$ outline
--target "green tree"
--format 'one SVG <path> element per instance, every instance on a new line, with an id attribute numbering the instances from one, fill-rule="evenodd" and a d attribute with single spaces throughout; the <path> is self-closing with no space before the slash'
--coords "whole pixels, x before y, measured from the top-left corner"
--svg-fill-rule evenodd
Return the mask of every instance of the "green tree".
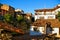
<path id="1" fill-rule="evenodd" d="M 30 23 L 26 21 L 29 21 L 25 19 L 27 18 L 25 18 L 21 15 L 17 15 L 16 18 L 12 17 L 12 15 L 10 14 L 5 14 L 4 17 L 4 21 L 9 23 L 10 24 L 11 24 L 15 27 L 19 28 L 25 31 L 25 32 L 29 31 L 30 25 Z"/>
<path id="2" fill-rule="evenodd" d="M 11 23 L 12 19 L 12 15 L 10 14 L 5 14 L 4 17 L 4 21 L 7 22 Z"/>
<path id="3" fill-rule="evenodd" d="M 22 20 L 24 19 L 22 15 L 17 15 L 16 19 L 17 19 L 18 22 L 24 21 Z"/>
<path id="4" fill-rule="evenodd" d="M 22 21 L 20 24 L 21 29 L 24 29 L 22 30 L 26 31 L 30 28 L 27 27 L 29 27 L 25 21 Z"/>
<path id="5" fill-rule="evenodd" d="M 30 23 L 29 23 L 25 21 L 29 21 L 25 19 L 27 18 L 25 18 L 21 15 L 17 15 L 16 18 L 17 20 L 15 22 L 17 21 L 16 26 L 21 29 L 25 31 L 25 32 L 29 30 Z"/>
<path id="6" fill-rule="evenodd" d="M 60 22 L 60 11 L 58 11 L 57 17 Z"/>

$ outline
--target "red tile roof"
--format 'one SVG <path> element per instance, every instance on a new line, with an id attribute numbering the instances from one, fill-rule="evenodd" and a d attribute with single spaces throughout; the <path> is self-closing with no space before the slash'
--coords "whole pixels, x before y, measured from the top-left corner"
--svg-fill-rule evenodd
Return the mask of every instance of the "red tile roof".
<path id="1" fill-rule="evenodd" d="M 51 9 L 37 9 L 34 11 L 39 12 L 44 12 L 49 11 L 53 11 L 59 8 L 60 8 L 60 6 L 57 6 Z"/>
<path id="2" fill-rule="evenodd" d="M 46 24 L 46 23 L 50 22 L 52 27 L 60 27 L 60 21 L 57 19 L 39 19 L 37 20 L 31 25 L 39 27 L 42 26 L 44 27 Z"/>

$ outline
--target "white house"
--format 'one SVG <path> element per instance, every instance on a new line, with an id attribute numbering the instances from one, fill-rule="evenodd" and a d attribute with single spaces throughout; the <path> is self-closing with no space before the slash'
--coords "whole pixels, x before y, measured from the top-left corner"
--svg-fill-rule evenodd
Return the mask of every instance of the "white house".
<path id="1" fill-rule="evenodd" d="M 51 22 L 51 25 L 53 29 L 54 30 L 50 32 L 52 32 L 52 34 L 57 33 L 57 37 L 59 34 L 60 29 L 59 31 L 60 27 L 59 29 L 60 25 L 59 27 L 60 23 L 56 18 L 57 13 L 58 15 L 58 11 L 60 11 L 60 4 L 55 7 L 51 9 L 39 9 L 35 10 L 35 14 L 34 17 L 35 21 L 31 26 L 30 31 L 33 31 L 34 33 L 34 27 L 36 27 L 37 26 L 38 31 L 39 29 L 40 34 L 47 34 L 45 33 L 49 31 L 45 31 L 49 29 L 45 29 L 45 27 L 47 21 L 50 22 Z M 42 21 L 43 23 L 42 27 L 40 24 L 42 24 Z M 41 20 L 45 20 L 43 21 Z M 45 21 L 45 25 L 44 24 Z M 49 21 L 49 20 L 50 20 L 51 21 Z M 40 26 L 38 26 L 38 25 L 39 25 Z M 37 34 L 37 33 L 36 32 L 36 34 Z"/>
<path id="2" fill-rule="evenodd" d="M 59 10 L 60 12 L 60 4 L 55 7 L 51 9 L 36 9 L 35 12 L 35 17 L 34 15 L 35 21 L 38 19 L 42 19 L 40 18 L 47 19 L 55 19 L 55 17 L 58 13 Z"/>

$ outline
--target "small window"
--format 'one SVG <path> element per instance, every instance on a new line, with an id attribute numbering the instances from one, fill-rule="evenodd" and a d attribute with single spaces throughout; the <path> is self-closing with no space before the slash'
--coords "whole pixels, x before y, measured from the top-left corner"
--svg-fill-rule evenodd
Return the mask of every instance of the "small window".
<path id="1" fill-rule="evenodd" d="M 33 23 L 34 21 L 34 17 L 33 16 L 31 20 L 32 20 Z"/>
<path id="2" fill-rule="evenodd" d="M 53 19 L 53 16 L 48 16 L 48 19 Z"/>
<path id="3" fill-rule="evenodd" d="M 36 28 L 34 28 L 34 31 L 38 32 L 39 30 Z"/>
<path id="4" fill-rule="evenodd" d="M 0 12 L 2 11 L 1 9 Z"/>
<path id="5" fill-rule="evenodd" d="M 34 31 L 37 31 L 37 28 L 34 28 Z"/>
<path id="6" fill-rule="evenodd" d="M 44 19 L 44 17 L 40 17 L 40 19 Z"/>
<path id="7" fill-rule="evenodd" d="M 60 27 L 59 29 L 59 35 L 60 33 Z"/>

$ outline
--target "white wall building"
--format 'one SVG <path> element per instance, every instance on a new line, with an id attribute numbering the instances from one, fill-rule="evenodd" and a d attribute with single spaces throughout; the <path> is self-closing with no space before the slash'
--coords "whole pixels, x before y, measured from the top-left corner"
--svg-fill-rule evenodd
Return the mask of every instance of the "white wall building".
<path id="1" fill-rule="evenodd" d="M 55 19 L 55 17 L 58 13 L 59 10 L 60 12 L 60 4 L 55 7 L 56 8 L 50 9 L 39 9 L 35 10 L 35 17 L 34 15 L 35 21 L 38 19 L 42 19 L 40 18 L 47 19 Z"/>
<path id="2" fill-rule="evenodd" d="M 37 19 L 43 19 L 41 20 L 46 19 L 48 19 L 46 20 L 51 19 L 56 19 L 56 15 L 58 14 L 58 11 L 60 11 L 60 4 L 55 7 L 56 8 L 50 9 L 39 9 L 35 10 L 35 16 L 34 14 L 35 23 Z M 38 27 L 38 29 L 40 33 L 40 34 L 44 34 L 45 32 L 45 27 L 40 27 L 42 26 Z M 53 33 L 57 33 L 57 37 L 59 34 L 59 27 L 54 27 L 52 33 L 53 35 Z M 36 26 L 32 25 L 30 29 L 30 31 L 33 31 L 34 33 L 34 27 Z M 36 34 L 37 34 L 37 33 L 36 32 Z"/>

